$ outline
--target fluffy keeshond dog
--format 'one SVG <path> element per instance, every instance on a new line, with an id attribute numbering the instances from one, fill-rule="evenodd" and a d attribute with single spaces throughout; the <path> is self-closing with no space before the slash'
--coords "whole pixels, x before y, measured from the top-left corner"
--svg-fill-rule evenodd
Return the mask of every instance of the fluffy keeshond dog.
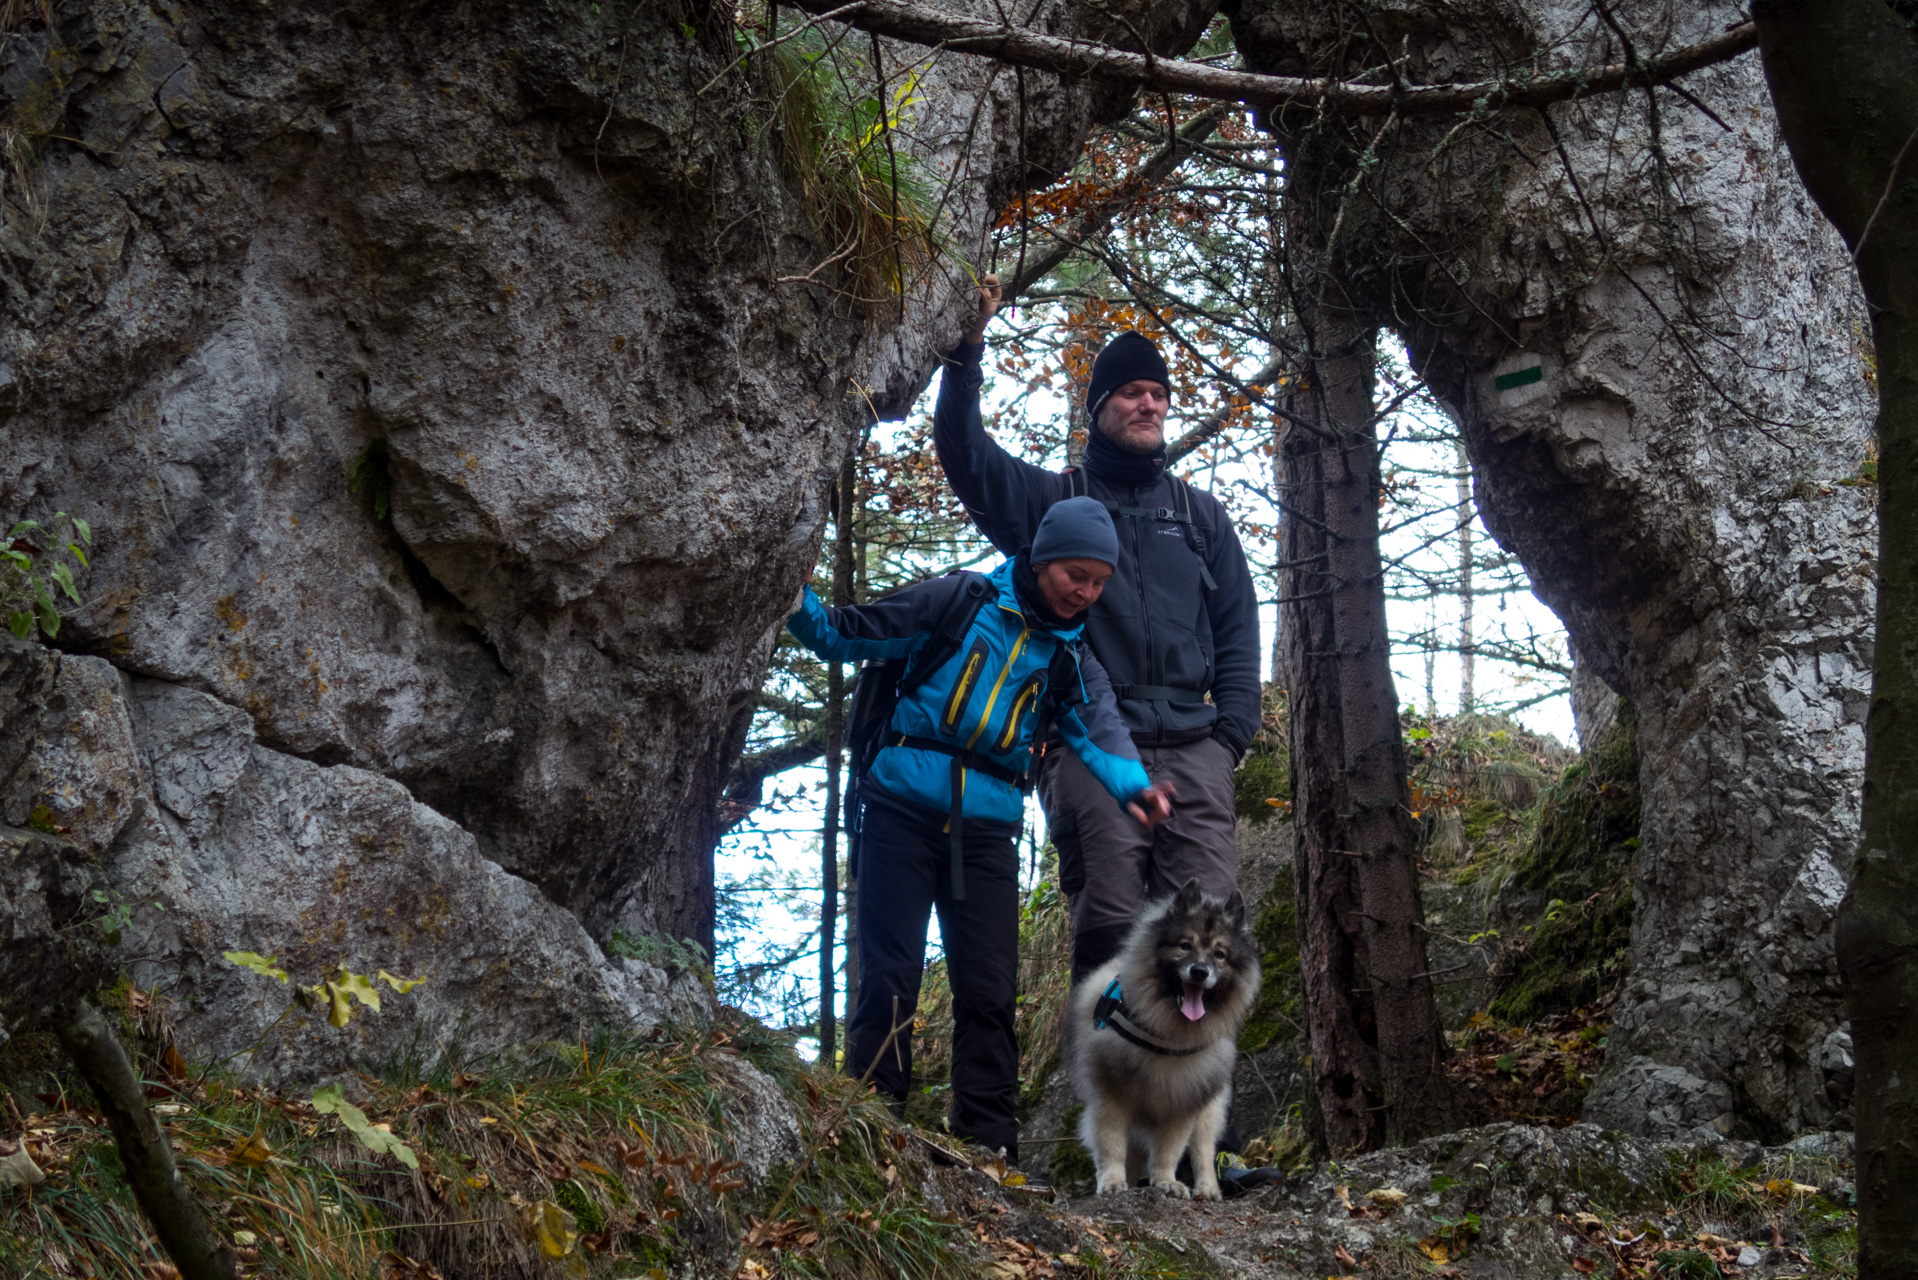
<path id="1" fill-rule="evenodd" d="M 1238 1030 L 1257 998 L 1262 980 L 1256 945 L 1247 928 L 1244 898 L 1236 890 L 1228 901 L 1209 896 L 1191 879 L 1174 897 L 1149 905 L 1116 957 L 1088 975 L 1069 995 L 1064 1050 L 1074 1086 L 1084 1105 L 1080 1135 L 1095 1159 L 1099 1194 L 1121 1191 L 1143 1174 L 1158 1190 L 1177 1197 L 1221 1198 L 1213 1158 L 1230 1099 Z M 1175 1178 L 1180 1157 L 1189 1153 L 1193 1183 L 1190 1191 Z"/>

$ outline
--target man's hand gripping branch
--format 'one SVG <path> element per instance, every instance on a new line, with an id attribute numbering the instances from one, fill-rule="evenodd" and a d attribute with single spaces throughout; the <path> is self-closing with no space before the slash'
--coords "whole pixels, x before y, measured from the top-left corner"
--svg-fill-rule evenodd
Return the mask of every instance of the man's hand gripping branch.
<path id="1" fill-rule="evenodd" d="M 1003 290 L 1000 279 L 996 274 L 988 274 L 980 282 L 977 313 L 975 321 L 962 340 L 966 344 L 978 344 L 983 342 L 986 329 L 999 308 L 1003 298 Z"/>

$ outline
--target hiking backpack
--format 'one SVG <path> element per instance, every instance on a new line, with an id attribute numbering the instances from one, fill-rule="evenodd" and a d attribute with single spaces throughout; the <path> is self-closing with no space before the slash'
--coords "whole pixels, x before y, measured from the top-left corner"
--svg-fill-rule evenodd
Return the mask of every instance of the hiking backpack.
<path id="1" fill-rule="evenodd" d="M 849 768 L 844 818 L 851 856 L 856 859 L 860 826 L 862 786 L 886 742 L 886 734 L 899 701 L 913 692 L 956 655 L 993 587 L 986 576 L 956 569 L 964 583 L 938 621 L 926 645 L 909 657 L 862 662 L 855 680 L 846 727 Z"/>

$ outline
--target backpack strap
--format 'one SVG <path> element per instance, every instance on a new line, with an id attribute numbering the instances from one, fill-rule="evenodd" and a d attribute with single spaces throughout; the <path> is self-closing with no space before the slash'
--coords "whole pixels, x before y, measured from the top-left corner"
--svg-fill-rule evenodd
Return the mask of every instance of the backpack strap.
<path id="1" fill-rule="evenodd" d="M 1206 562 L 1206 540 L 1204 530 L 1198 526 L 1192 515 L 1190 489 L 1181 479 L 1168 473 L 1167 477 L 1172 484 L 1175 506 L 1153 508 L 1124 506 L 1102 498 L 1098 499 L 1114 517 L 1163 520 L 1178 525 L 1183 540 L 1197 560 L 1202 585 L 1208 591 L 1216 591 L 1217 584 Z M 1060 475 L 1066 480 L 1067 498 L 1089 494 L 1089 483 L 1080 467 L 1066 467 Z"/>
<path id="2" fill-rule="evenodd" d="M 991 589 L 989 580 L 983 575 L 961 570 L 956 573 L 964 579 L 962 587 L 942 614 L 926 646 L 920 650 L 898 682 L 898 697 L 902 699 L 922 685 L 956 654 Z"/>
<path id="3" fill-rule="evenodd" d="M 1196 557 L 1203 586 L 1208 591 L 1216 591 L 1217 585 L 1206 563 L 1206 542 L 1204 532 L 1192 517 L 1190 489 L 1184 482 L 1175 476 L 1172 481 L 1178 507 L 1175 517 L 1186 545 Z"/>

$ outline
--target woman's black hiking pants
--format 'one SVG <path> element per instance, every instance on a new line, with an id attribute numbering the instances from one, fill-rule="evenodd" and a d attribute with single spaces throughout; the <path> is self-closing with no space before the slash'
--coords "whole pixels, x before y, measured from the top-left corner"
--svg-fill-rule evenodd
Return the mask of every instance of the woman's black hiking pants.
<path id="1" fill-rule="evenodd" d="M 903 1102 L 911 1086 L 911 1024 L 919 994 L 930 911 L 937 907 L 953 1001 L 952 1094 L 951 1125 L 955 1134 L 993 1150 L 1004 1146 L 1009 1160 L 1017 1162 L 1018 1051 L 1015 1030 L 1019 895 L 1016 843 L 1019 825 L 971 820 L 963 823 L 965 899 L 954 902 L 950 890 L 950 849 L 946 814 L 869 793 L 862 822 L 857 871 L 856 929 L 859 966 L 857 1004 L 851 1015 L 849 1071 L 857 1079 L 868 1071 L 881 1094 Z M 895 1015 L 902 1026 L 888 1045 Z"/>

